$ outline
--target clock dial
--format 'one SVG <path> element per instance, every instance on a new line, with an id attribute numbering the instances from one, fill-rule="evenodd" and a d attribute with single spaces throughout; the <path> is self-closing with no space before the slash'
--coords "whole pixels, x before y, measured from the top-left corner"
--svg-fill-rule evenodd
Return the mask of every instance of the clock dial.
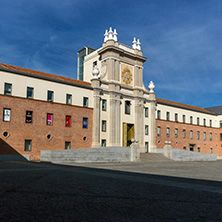
<path id="1" fill-rule="evenodd" d="M 122 72 L 122 81 L 126 84 L 128 85 L 129 84 L 132 82 L 132 74 L 128 68 L 125 68 Z"/>

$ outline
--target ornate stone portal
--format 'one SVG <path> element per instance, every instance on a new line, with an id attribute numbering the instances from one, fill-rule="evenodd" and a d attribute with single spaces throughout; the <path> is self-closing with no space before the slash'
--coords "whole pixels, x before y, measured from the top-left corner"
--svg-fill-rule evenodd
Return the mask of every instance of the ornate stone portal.
<path id="1" fill-rule="evenodd" d="M 134 38 L 132 48 L 119 43 L 117 40 L 117 34 L 116 30 L 112 31 L 112 27 L 111 29 L 105 31 L 103 46 L 91 55 L 85 57 L 85 64 L 86 68 L 92 66 L 92 63 L 95 63 L 95 58 L 98 66 L 94 67 L 92 74 L 94 75 L 91 81 L 94 92 L 94 109 L 93 132 L 93 147 L 100 147 L 101 145 L 112 146 L 126 146 L 130 145 L 131 141 L 138 141 L 140 152 L 155 152 L 156 145 L 155 142 L 155 107 L 156 105 L 154 89 L 154 84 L 151 82 L 149 86 L 150 92 L 144 87 L 143 80 L 143 63 L 147 60 L 142 54 L 140 41 Z M 105 102 L 107 105 L 106 109 L 103 107 Z M 98 67 L 101 71 L 100 76 Z M 85 81 L 89 81 L 89 79 L 85 79 Z"/>

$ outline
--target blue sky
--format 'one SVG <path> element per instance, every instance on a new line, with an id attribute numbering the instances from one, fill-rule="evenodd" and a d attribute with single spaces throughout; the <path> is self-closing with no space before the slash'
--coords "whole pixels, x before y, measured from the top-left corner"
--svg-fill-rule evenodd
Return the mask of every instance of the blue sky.
<path id="1" fill-rule="evenodd" d="M 144 83 L 146 87 L 151 79 L 154 83 L 157 97 L 202 107 L 222 105 L 222 0 L 216 0 L 139 0 L 135 1 L 127 0 L 62 0 L 0 0 L 0 62 L 65 76 L 76 79 L 77 67 L 77 51 L 86 46 L 97 48 L 101 47 L 104 31 L 110 27 L 116 28 L 118 33 L 118 41 L 130 47 L 134 36 L 140 39 L 144 56 L 148 58 L 144 66 Z"/>

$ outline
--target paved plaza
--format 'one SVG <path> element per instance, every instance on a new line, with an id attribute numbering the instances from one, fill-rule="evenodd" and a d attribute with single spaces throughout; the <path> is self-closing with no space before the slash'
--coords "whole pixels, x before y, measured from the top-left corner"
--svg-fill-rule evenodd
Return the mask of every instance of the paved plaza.
<path id="1" fill-rule="evenodd" d="M 110 163 L 57 165 L 45 163 L 23 162 L 0 162 L 0 221 L 103 221 L 222 221 L 222 161 L 210 162 L 177 162 L 166 160 L 151 161 L 143 158 L 141 162 L 131 163 Z"/>

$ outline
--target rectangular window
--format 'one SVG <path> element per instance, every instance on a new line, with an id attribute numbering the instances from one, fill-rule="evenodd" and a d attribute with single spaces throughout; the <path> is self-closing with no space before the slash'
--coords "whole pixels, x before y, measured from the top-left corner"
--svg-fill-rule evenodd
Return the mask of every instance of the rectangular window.
<path id="1" fill-rule="evenodd" d="M 83 118 L 83 128 L 88 128 L 88 118 Z"/>
<path id="2" fill-rule="evenodd" d="M 145 117 L 148 117 L 148 108 L 146 106 L 145 111 Z"/>
<path id="3" fill-rule="evenodd" d="M 204 132 L 204 140 L 206 140 L 206 132 Z"/>
<path id="4" fill-rule="evenodd" d="M 167 128 L 167 135 L 166 133 L 167 137 L 170 137 L 170 128 Z"/>
<path id="5" fill-rule="evenodd" d="M 26 118 L 25 122 L 29 124 L 33 123 L 32 122 L 33 111 L 32 113 L 32 111 L 26 111 Z"/>
<path id="6" fill-rule="evenodd" d="M 145 135 L 148 135 L 149 133 L 149 129 L 148 125 L 145 125 Z"/>
<path id="7" fill-rule="evenodd" d="M 6 122 L 10 122 L 11 118 L 11 109 L 4 108 L 3 111 L 3 121 Z"/>
<path id="8" fill-rule="evenodd" d="M 191 129 L 190 134 L 190 139 L 193 139 L 193 131 Z"/>
<path id="9" fill-rule="evenodd" d="M 159 109 L 157 112 L 157 119 L 161 119 L 161 111 Z"/>
<path id="10" fill-rule="evenodd" d="M 71 127 L 71 116 L 67 115 L 66 114 L 65 126 L 67 127 Z"/>
<path id="11" fill-rule="evenodd" d="M 183 123 L 186 123 L 186 118 L 184 114 L 183 117 Z"/>
<path id="12" fill-rule="evenodd" d="M 210 148 L 210 152 L 212 155 L 213 151 L 213 148 Z"/>
<path id="13" fill-rule="evenodd" d="M 190 124 L 193 124 L 193 118 L 194 117 L 190 116 Z"/>
<path id="14" fill-rule="evenodd" d="M 102 102 L 102 111 L 106 111 L 107 109 L 107 100 L 103 99 Z"/>
<path id="15" fill-rule="evenodd" d="M 65 141 L 65 149 L 67 150 L 71 149 L 71 142 L 69 141 Z"/>
<path id="16" fill-rule="evenodd" d="M 106 120 L 102 120 L 102 132 L 106 132 Z"/>
<path id="17" fill-rule="evenodd" d="M 206 119 L 203 119 L 203 125 L 206 126 Z"/>
<path id="18" fill-rule="evenodd" d="M 198 152 L 200 152 L 200 148 L 198 146 Z"/>
<path id="19" fill-rule="evenodd" d="M 106 140 L 104 139 L 102 139 L 101 143 L 102 147 L 106 147 Z"/>
<path id="20" fill-rule="evenodd" d="M 11 95 L 12 93 L 12 84 L 8 83 L 5 83 L 4 94 L 5 95 Z"/>
<path id="21" fill-rule="evenodd" d="M 34 93 L 34 88 L 30 87 L 27 87 L 27 98 L 32 99 L 33 99 Z"/>
<path id="22" fill-rule="evenodd" d="M 210 133 L 210 141 L 212 141 L 212 133 Z"/>
<path id="23" fill-rule="evenodd" d="M 178 122 L 178 115 L 179 114 L 175 113 L 175 122 Z"/>
<path id="24" fill-rule="evenodd" d="M 178 138 L 178 130 L 179 129 L 175 128 L 175 138 Z"/>
<path id="25" fill-rule="evenodd" d="M 212 120 L 210 120 L 209 123 L 210 127 L 212 127 Z"/>
<path id="26" fill-rule="evenodd" d="M 187 138 L 186 137 L 186 130 L 184 128 L 183 133 L 183 139 Z"/>
<path id="27" fill-rule="evenodd" d="M 129 116 L 130 112 L 130 101 L 125 101 L 125 114 L 128 114 Z"/>
<path id="28" fill-rule="evenodd" d="M 72 105 L 70 104 L 72 104 L 72 95 L 70 94 L 66 94 L 66 104 Z"/>
<path id="29" fill-rule="evenodd" d="M 199 125 L 200 124 L 199 117 L 197 117 L 197 125 Z"/>
<path id="30" fill-rule="evenodd" d="M 158 126 L 157 129 L 157 136 L 161 136 L 161 127 Z"/>
<path id="31" fill-rule="evenodd" d="M 32 140 L 25 140 L 25 144 L 24 151 L 31 151 L 32 147 Z"/>
<path id="32" fill-rule="evenodd" d="M 52 125 L 53 123 L 53 114 L 51 114 L 47 113 L 47 125 Z"/>
<path id="33" fill-rule="evenodd" d="M 145 142 L 145 152 L 148 153 L 149 151 L 149 142 Z"/>
<path id="34" fill-rule="evenodd" d="M 53 91 L 49 91 L 48 89 L 47 96 L 47 101 L 49 102 L 53 102 L 54 98 L 54 92 Z"/>
<path id="35" fill-rule="evenodd" d="M 220 128 L 222 128 L 222 121 L 220 121 Z"/>
<path id="36" fill-rule="evenodd" d="M 88 97 L 83 97 L 83 107 L 88 107 Z"/>
<path id="37" fill-rule="evenodd" d="M 220 141 L 222 141 L 222 133 L 220 133 Z"/>
<path id="38" fill-rule="evenodd" d="M 170 113 L 168 112 L 166 112 L 166 120 L 169 121 L 170 119 Z"/>
<path id="39" fill-rule="evenodd" d="M 200 140 L 200 131 L 197 131 L 197 139 Z"/>

